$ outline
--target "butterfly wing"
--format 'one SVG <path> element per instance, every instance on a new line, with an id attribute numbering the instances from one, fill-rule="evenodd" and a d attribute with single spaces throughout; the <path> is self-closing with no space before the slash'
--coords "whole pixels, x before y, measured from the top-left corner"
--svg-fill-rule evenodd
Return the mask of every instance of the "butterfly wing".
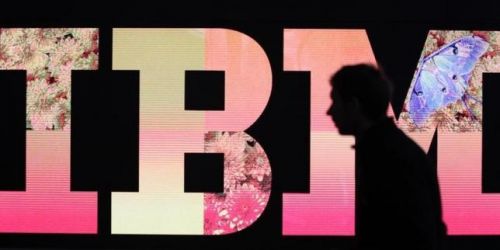
<path id="1" fill-rule="evenodd" d="M 417 70 L 415 83 L 412 90 L 408 109 L 410 117 L 419 128 L 427 121 L 428 117 L 438 110 L 460 99 L 464 94 L 468 86 L 468 81 L 476 64 L 481 56 L 485 53 L 488 48 L 489 44 L 480 37 L 472 36 L 468 36 L 456 40 L 443 46 L 442 48 L 423 59 Z"/>
<path id="2" fill-rule="evenodd" d="M 438 93 L 440 84 L 439 80 L 433 72 L 428 70 L 421 70 L 416 81 L 410 98 L 409 111 L 410 116 L 414 122 L 417 126 L 421 126 L 434 111 L 440 106 L 443 101 L 443 95 Z"/>

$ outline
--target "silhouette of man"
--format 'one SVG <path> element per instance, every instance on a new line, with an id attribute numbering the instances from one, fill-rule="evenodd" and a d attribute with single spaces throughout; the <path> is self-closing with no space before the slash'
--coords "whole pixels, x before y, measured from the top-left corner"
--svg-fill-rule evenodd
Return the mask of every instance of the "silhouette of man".
<path id="1" fill-rule="evenodd" d="M 358 249 L 391 249 L 405 250 L 409 249 L 428 250 L 443 249 L 443 244 L 446 233 L 446 226 L 442 220 L 441 201 L 436 169 L 428 160 L 424 151 L 413 141 L 397 128 L 392 118 L 385 116 L 391 98 L 392 86 L 382 73 L 373 66 L 365 64 L 344 66 L 330 78 L 332 104 L 327 113 L 331 117 L 341 135 L 355 135 L 356 165 L 356 244 Z"/>

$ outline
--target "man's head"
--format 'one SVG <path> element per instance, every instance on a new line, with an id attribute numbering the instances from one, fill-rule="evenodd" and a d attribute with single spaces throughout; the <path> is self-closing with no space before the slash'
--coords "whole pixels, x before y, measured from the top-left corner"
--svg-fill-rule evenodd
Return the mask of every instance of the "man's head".
<path id="1" fill-rule="evenodd" d="M 332 90 L 330 95 L 332 99 L 332 104 L 326 113 L 331 116 L 333 121 L 339 130 L 339 134 L 350 135 L 355 135 L 361 129 L 367 125 L 376 121 L 386 116 L 388 105 L 391 99 L 392 91 L 392 85 L 385 77 L 383 73 L 372 65 L 364 64 L 358 64 L 356 65 L 344 66 L 331 77 L 330 82 L 332 86 Z"/>

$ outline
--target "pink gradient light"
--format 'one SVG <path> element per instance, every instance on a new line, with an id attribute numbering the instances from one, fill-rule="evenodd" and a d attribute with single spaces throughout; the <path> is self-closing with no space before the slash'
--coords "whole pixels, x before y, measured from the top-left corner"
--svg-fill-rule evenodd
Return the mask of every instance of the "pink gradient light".
<path id="1" fill-rule="evenodd" d="M 5 233 L 70 233 L 79 234 L 84 233 L 93 234 L 97 233 L 97 192 L 70 192 L 70 131 L 27 131 L 27 169 L 26 192 L 20 191 L 0 191 L 0 232 Z"/>
<path id="2" fill-rule="evenodd" d="M 365 30 L 316 30 L 312 29 L 302 30 L 289 29 L 284 31 L 284 68 L 288 71 L 311 71 L 311 183 L 309 194 L 294 194 L 284 193 L 283 198 L 283 235 L 354 235 L 354 152 L 350 147 L 355 143 L 352 137 L 340 136 L 326 112 L 331 104 L 329 79 L 332 73 L 344 65 L 358 63 L 375 63 L 375 59 Z"/>
<path id="3" fill-rule="evenodd" d="M 254 123 L 262 113 L 268 102 L 271 93 L 272 83 L 272 74 L 269 61 L 265 52 L 255 40 L 242 33 L 236 31 L 225 29 L 207 29 L 205 33 L 205 70 L 218 70 L 225 71 L 225 107 L 224 111 L 213 111 L 205 112 L 206 118 L 206 131 L 244 131 Z"/>
<path id="4" fill-rule="evenodd" d="M 71 70 L 95 70 L 98 66 L 99 42 L 99 30 L 94 28 L 74 28 L 51 29 L 29 28 L 1 29 L 1 46 L 9 52 L 3 55 L 5 60 L 0 60 L 0 70 L 26 70 L 27 80 L 26 126 L 34 131 L 26 131 L 26 191 L 0 191 L 0 233 L 86 233 L 93 234 L 97 233 L 97 192 L 70 192 L 70 105 Z M 71 34 L 71 39 L 60 39 L 65 34 Z"/>
<path id="5" fill-rule="evenodd" d="M 460 133 L 456 132 L 439 131 L 438 136 L 439 140 L 438 145 L 438 169 L 440 180 L 442 199 L 444 210 L 443 215 L 448 227 L 448 233 L 454 235 L 496 235 L 500 234 L 500 194 L 482 194 L 481 187 L 482 132 L 476 132 Z"/>

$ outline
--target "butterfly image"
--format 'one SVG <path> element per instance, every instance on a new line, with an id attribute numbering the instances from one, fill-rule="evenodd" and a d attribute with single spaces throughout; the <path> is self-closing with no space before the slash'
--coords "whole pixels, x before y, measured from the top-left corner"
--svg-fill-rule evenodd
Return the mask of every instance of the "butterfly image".
<path id="1" fill-rule="evenodd" d="M 417 127 L 421 127 L 433 113 L 442 108 L 459 100 L 461 100 L 473 119 L 477 119 L 470 109 L 467 103 L 467 99 L 472 99 L 482 104 L 482 101 L 471 95 L 467 92 L 469 80 L 476 64 L 481 56 L 487 51 L 489 44 L 483 38 L 476 36 L 465 36 L 446 44 L 436 51 L 429 55 L 421 59 L 415 75 L 416 77 L 411 94 L 409 103 L 407 108 L 410 117 Z"/>

